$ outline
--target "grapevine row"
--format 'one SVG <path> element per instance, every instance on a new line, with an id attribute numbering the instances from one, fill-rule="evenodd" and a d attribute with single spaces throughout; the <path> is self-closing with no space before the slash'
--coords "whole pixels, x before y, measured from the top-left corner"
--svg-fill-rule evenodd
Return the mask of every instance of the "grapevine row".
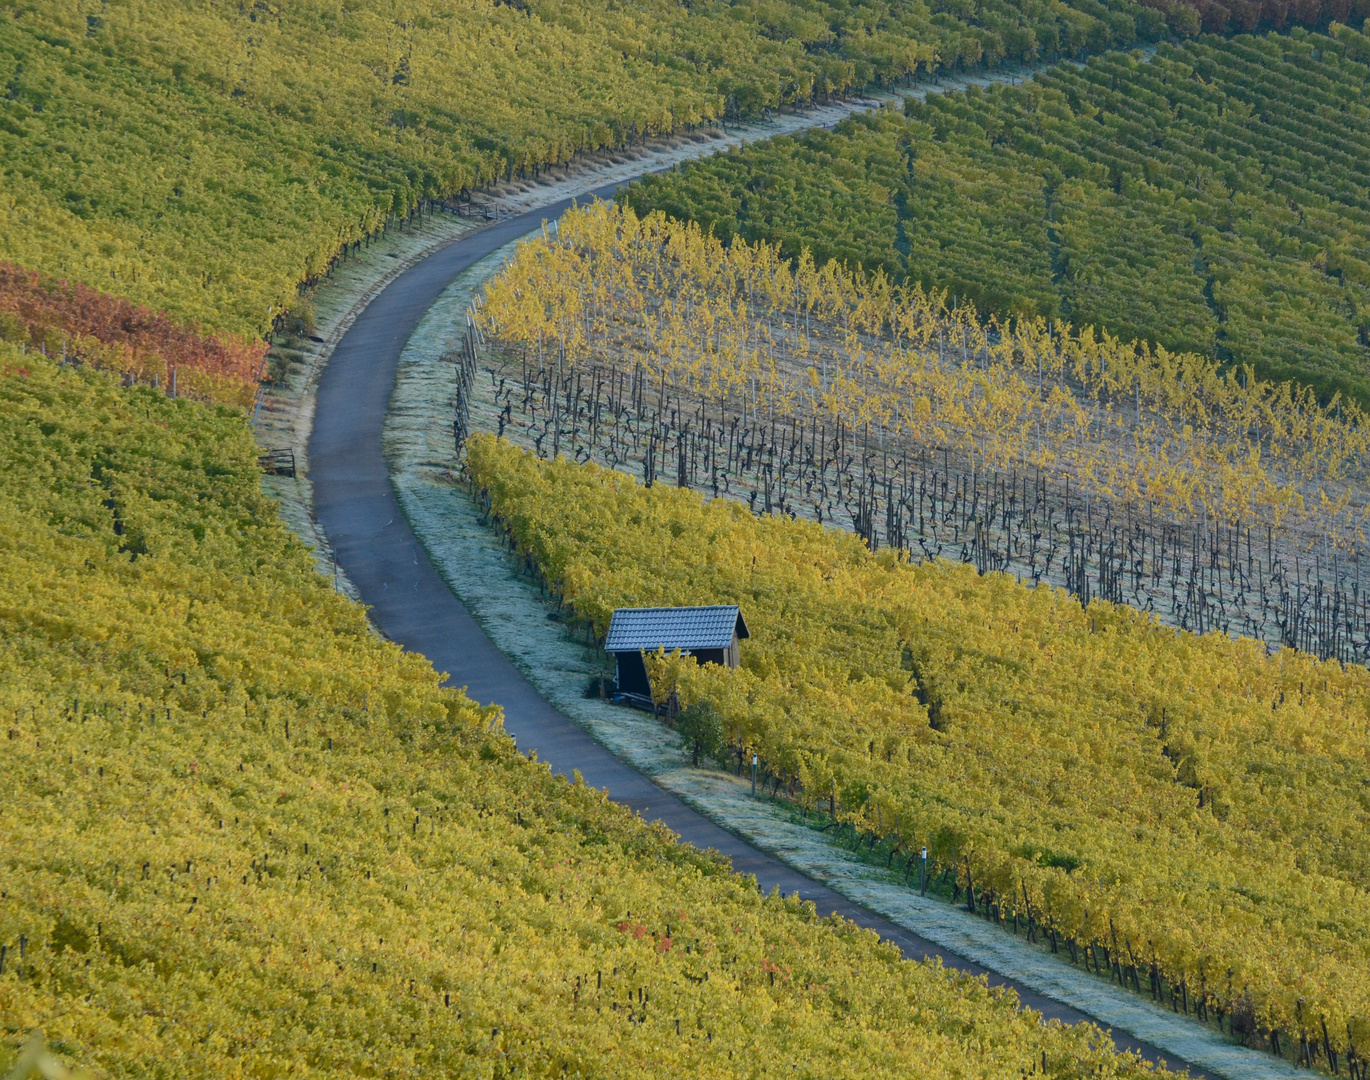
<path id="1" fill-rule="evenodd" d="M 81 285 L 47 279 L 37 273 L 0 262 L 0 338 L 19 345 L 22 353 L 32 348 L 42 355 L 90 365 L 120 374 L 127 381 L 162 386 L 178 396 L 194 396 L 242 405 L 249 404 L 265 365 L 266 343 L 245 341 L 234 335 L 211 337 L 197 328 L 178 326 L 166 315 Z"/>
<path id="2" fill-rule="evenodd" d="M 573 16 L 542 3 L 453 5 L 419 0 L 401 12 L 375 0 L 339 7 L 313 0 L 269 7 L 186 6 L 166 0 L 135 0 L 95 14 L 51 3 L 34 4 L 0 26 L 0 159 L 7 163 L 0 205 L 0 258 L 101 289 L 213 329 L 261 337 L 280 313 L 299 304 L 297 289 L 371 232 L 434 199 L 463 200 L 475 189 L 533 179 L 600 151 L 612 152 L 772 109 L 802 107 L 875 84 L 887 85 L 943 70 L 1014 63 L 1155 39 L 1168 32 L 1166 12 L 1132 1 L 990 0 L 960 15 L 932 15 L 923 4 L 898 0 L 875 14 L 843 0 L 732 9 L 688 8 L 658 0 L 630 13 L 606 0 L 586 0 Z M 1196 30 L 1193 7 L 1179 4 L 1179 34 Z"/>
<path id="3" fill-rule="evenodd" d="M 1320 407 L 1303 391 L 1222 377 L 1194 357 L 1151 356 L 1060 328 L 981 326 L 970 312 L 949 311 L 917 290 L 903 295 L 803 261 L 792 270 L 769 249 L 723 248 L 689 228 L 600 207 L 564 222 L 557 238 L 523 249 L 506 275 L 491 286 L 479 320 L 506 345 L 478 356 L 474 327 L 464 348 L 459 413 L 477 407 L 475 426 L 511 437 L 545 455 L 592 459 L 643 477 L 745 500 L 757 513 L 786 513 L 851 528 L 868 541 L 1065 586 L 1087 603 L 1092 596 L 1135 605 L 1189 630 L 1220 629 L 1347 660 L 1370 657 L 1370 617 L 1361 577 L 1359 545 L 1363 510 L 1345 482 L 1365 453 L 1359 410 Z M 1136 448 L 1160 442 L 1168 432 L 1173 458 L 1141 457 Z M 1348 551 L 1308 530 L 1340 526 Z M 912 326 L 924 346 L 900 346 Z M 750 294 L 749 311 L 728 298 Z"/>
<path id="4" fill-rule="evenodd" d="M 1275 1052 L 1360 1070 L 1370 1035 L 1365 913 L 1370 864 L 1358 838 L 1365 813 L 1358 798 L 1370 759 L 1370 673 L 1289 651 L 1270 657 L 1254 642 L 1174 631 L 1131 609 L 1095 600 L 1085 609 L 1063 592 L 940 562 L 919 565 L 812 522 L 754 515 L 738 504 L 659 484 L 650 489 L 616 471 L 537 457 L 482 432 L 467 441 L 469 474 L 520 554 L 538 567 L 571 608 L 601 636 L 617 606 L 740 603 L 751 630 L 740 669 L 696 665 L 680 654 L 648 658 L 656 690 L 685 709 L 710 709 L 738 758 L 757 752 L 775 791 L 785 790 L 805 812 L 843 825 L 911 868 L 921 847 L 971 910 L 1007 921 L 1142 993 L 1175 988 L 1175 1003 Z"/>

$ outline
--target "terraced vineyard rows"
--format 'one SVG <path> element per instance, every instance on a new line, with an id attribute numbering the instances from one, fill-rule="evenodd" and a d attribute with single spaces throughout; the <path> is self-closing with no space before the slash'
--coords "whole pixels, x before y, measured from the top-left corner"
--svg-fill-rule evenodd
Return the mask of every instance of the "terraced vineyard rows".
<path id="1" fill-rule="evenodd" d="M 389 221 L 499 179 L 534 175 L 596 150 L 620 148 L 656 136 L 941 70 L 1109 48 L 1168 33 L 1166 12 L 1133 1 L 990 0 L 956 15 L 906 0 L 879 7 L 840 1 L 689 5 L 653 0 L 632 9 L 597 0 L 567 6 L 538 0 L 458 6 L 432 0 L 335 4 L 311 0 L 241 6 L 167 0 L 125 0 L 90 10 L 48 2 L 20 5 L 0 24 L 0 260 L 99 289 L 218 331 L 260 335 L 287 309 L 301 306 L 297 290 Z M 1173 5 L 1180 33 L 1197 24 L 1191 5 Z"/>
<path id="2" fill-rule="evenodd" d="M 809 247 L 819 263 L 832 256 L 955 295 L 987 315 L 1039 315 L 1213 357 L 1235 368 L 1248 364 L 1260 375 L 1370 402 L 1370 185 L 1370 38 L 1346 26 L 1326 34 L 1292 33 L 1161 45 L 1151 57 L 1110 53 L 1081 66 L 1057 65 L 1020 86 L 927 97 L 896 114 L 851 120 L 837 130 L 781 139 L 645 181 L 622 197 L 642 214 L 653 208 L 712 227 L 718 236 L 770 241 L 792 256 Z M 1352 14 L 1357 26 L 1370 10 Z"/>
<path id="3" fill-rule="evenodd" d="M 871 932 L 735 873 L 710 842 L 750 859 L 776 848 L 727 834 L 582 732 L 568 781 L 504 733 L 502 711 L 444 686 L 423 651 L 490 674 L 481 693 L 510 702 L 536 745 L 568 746 L 566 719 L 499 657 L 444 584 L 399 516 L 382 449 L 384 404 L 404 350 L 446 332 L 417 314 L 460 270 L 528 226 L 519 213 L 457 247 L 447 227 L 356 264 L 356 287 L 313 324 L 314 287 L 395 224 L 501 197 L 560 210 L 611 154 L 655 140 L 656 168 L 740 117 L 788 130 L 919 79 L 995 79 L 1069 59 L 1023 90 L 962 93 L 676 172 L 627 196 L 678 208 L 718 234 L 600 203 L 522 251 L 475 309 L 455 369 L 452 436 L 494 517 L 592 640 L 622 603 L 741 602 L 754 629 L 742 669 L 701 668 L 679 654 L 647 657 L 656 696 L 688 730 L 696 758 L 759 759 L 762 783 L 794 800 L 792 830 L 842 828 L 909 881 L 918 867 L 972 910 L 1253 1046 L 1363 1080 L 1370 1029 L 1367 821 L 1370 613 L 1359 566 L 1370 516 L 1370 334 L 1369 39 L 1369 0 L 888 0 L 477 0 L 25 1 L 0 16 L 0 1074 L 65 1076 L 65 1061 L 111 1076 L 657 1077 L 1164 1078 L 1093 1025 L 1047 1023 L 1003 989 L 906 958 Z M 306 355 L 270 335 L 318 343 L 320 429 L 303 366 L 293 372 L 290 437 L 257 447 L 244 414 L 275 411 L 259 385 Z M 261 479 L 310 508 L 308 439 L 334 571 L 287 530 Z M 1231 1068 L 1233 1047 L 1137 1024 L 1137 1002 L 1118 992 L 1136 1047 Z M 339 562 L 374 606 L 378 624 L 338 592 Z M 1192 629 L 1250 633 L 1264 642 L 1174 632 L 1126 602 Z M 1070 1018 L 1081 1001 L 1056 985 L 1033 1000 Z M 838 899 L 915 951 L 923 938 Z M 751 865 L 785 883 L 805 879 L 767 854 Z M 420 439 L 440 494 L 454 479 Z M 925 927 L 948 956 L 984 959 Z M 1163 342 L 1129 345 L 1083 321 Z"/>

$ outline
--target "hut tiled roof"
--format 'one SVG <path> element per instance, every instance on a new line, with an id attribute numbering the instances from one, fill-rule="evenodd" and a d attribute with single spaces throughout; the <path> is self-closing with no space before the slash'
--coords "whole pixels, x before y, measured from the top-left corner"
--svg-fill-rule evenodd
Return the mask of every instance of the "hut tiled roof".
<path id="1" fill-rule="evenodd" d="M 613 614 L 605 646 L 607 652 L 655 651 L 659 648 L 688 650 L 726 649 L 731 643 L 734 630 L 741 639 L 749 636 L 745 623 L 736 604 L 698 607 L 634 608 L 616 609 Z"/>

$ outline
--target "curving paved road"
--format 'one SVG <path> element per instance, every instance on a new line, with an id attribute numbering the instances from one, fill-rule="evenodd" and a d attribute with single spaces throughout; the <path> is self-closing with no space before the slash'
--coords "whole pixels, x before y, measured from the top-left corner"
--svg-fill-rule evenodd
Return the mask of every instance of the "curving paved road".
<path id="1" fill-rule="evenodd" d="M 333 545 L 338 560 L 384 634 L 407 649 L 423 654 L 456 685 L 465 684 L 474 700 L 503 704 L 508 729 L 523 750 L 534 750 L 560 774 L 579 768 L 587 784 L 607 790 L 613 799 L 666 826 L 700 848 L 714 848 L 730 857 L 737 872 L 753 874 L 766 892 L 774 886 L 816 903 L 820 913 L 836 912 L 896 943 L 910 958 L 938 957 L 946 967 L 988 976 L 991 984 L 1012 987 L 1026 1006 L 1067 1023 L 1093 1018 L 953 954 L 860 906 L 766 854 L 706 818 L 622 762 L 544 700 L 489 639 L 439 575 L 398 507 L 382 451 L 382 430 L 402 348 L 424 314 L 456 276 L 496 249 L 561 215 L 573 202 L 568 199 L 496 224 L 456 240 L 403 273 L 370 303 L 337 345 L 321 377 L 308 453 L 316 514 Z M 1188 1064 L 1116 1031 L 1115 1043 L 1175 1069 Z M 616 184 L 587 194 L 608 198 Z M 1191 1067 L 1195 1076 L 1213 1075 Z"/>

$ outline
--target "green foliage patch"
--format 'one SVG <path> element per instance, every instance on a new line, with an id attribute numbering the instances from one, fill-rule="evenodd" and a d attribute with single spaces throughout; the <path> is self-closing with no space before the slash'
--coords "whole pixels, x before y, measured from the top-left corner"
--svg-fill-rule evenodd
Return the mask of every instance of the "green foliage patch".
<path id="1" fill-rule="evenodd" d="M 1165 16 L 1132 0 L 1002 0 L 932 11 L 919 0 L 750 0 L 745 4 L 536 0 L 454 6 L 437 0 L 255 3 L 114 0 L 95 14 L 48 0 L 0 8 L 0 259 L 85 283 L 217 331 L 258 333 L 295 300 L 297 284 L 321 272 L 343 247 L 422 201 L 564 162 L 577 154 L 828 95 L 947 66 L 989 64 L 1127 43 L 1165 33 Z"/>

